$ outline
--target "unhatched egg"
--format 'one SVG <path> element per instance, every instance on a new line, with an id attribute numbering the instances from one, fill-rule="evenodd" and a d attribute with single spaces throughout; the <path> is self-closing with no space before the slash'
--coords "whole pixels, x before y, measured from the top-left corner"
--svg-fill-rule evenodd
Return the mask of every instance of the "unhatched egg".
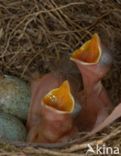
<path id="1" fill-rule="evenodd" d="M 15 116 L 16 116 L 21 119 L 26 120 L 29 106 L 30 100 L 30 89 L 28 85 L 24 81 L 17 78 L 13 76 L 11 76 L 5 75 L 4 77 L 0 77 L 0 111 L 11 114 Z"/>
<path id="2" fill-rule="evenodd" d="M 13 116 L 9 114 L 4 113 L 0 113 L 0 139 L 11 141 L 25 141 L 27 132 L 26 131 L 25 127 L 24 126 L 20 120 Z"/>

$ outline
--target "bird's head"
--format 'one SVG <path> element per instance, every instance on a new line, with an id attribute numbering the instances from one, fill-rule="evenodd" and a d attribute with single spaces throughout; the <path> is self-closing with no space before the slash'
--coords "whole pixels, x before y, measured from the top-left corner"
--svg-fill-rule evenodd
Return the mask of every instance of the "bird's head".
<path id="1" fill-rule="evenodd" d="M 101 43 L 101 41 L 99 36 L 96 32 L 92 37 L 91 39 L 86 42 L 78 49 L 74 51 L 71 55 L 70 59 L 74 62 L 76 63 L 80 70 L 83 76 L 84 75 L 85 75 L 89 77 L 95 81 L 99 80 L 99 79 L 103 78 L 109 69 L 110 66 L 112 62 L 112 59 L 110 53 L 106 52 L 108 51 L 104 49 Z"/>
<path id="2" fill-rule="evenodd" d="M 76 101 L 73 95 L 72 96 L 70 85 L 68 81 L 69 80 L 65 80 L 58 88 L 53 89 L 43 97 L 41 104 L 43 109 L 44 117 L 45 118 L 48 120 L 52 119 L 57 120 L 56 119 L 60 121 L 62 120 L 63 122 L 63 118 L 69 117 L 70 118 L 73 120 L 79 115 L 81 108 L 80 104 L 77 102 L 77 98 Z"/>
<path id="3" fill-rule="evenodd" d="M 69 83 L 67 80 L 63 82 L 58 88 L 51 90 L 48 94 L 44 96 L 42 102 L 44 106 L 49 107 L 52 109 L 54 109 L 59 112 L 62 113 L 71 113 L 73 112 L 75 103 L 73 95 L 72 96 Z"/>

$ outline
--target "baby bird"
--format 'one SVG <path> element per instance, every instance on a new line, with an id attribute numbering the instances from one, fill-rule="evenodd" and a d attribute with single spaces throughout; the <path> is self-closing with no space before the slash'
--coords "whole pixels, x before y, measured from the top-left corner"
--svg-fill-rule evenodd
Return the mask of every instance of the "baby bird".
<path id="1" fill-rule="evenodd" d="M 50 90 L 48 93 L 44 94 L 44 96 L 42 95 L 37 106 L 39 111 L 36 113 L 39 113 L 39 122 L 36 122 L 36 124 L 29 125 L 29 132 L 28 136 L 27 141 L 31 143 L 54 143 L 66 141 L 69 139 L 78 131 L 74 122 L 79 111 L 75 111 L 76 107 L 75 106 L 75 101 L 71 93 L 69 82 L 66 79 L 60 86 Z M 57 85 L 56 83 L 55 87 Z"/>
<path id="2" fill-rule="evenodd" d="M 91 130 L 96 126 L 100 124 L 108 115 L 109 111 L 112 107 L 111 101 L 110 100 L 104 87 L 101 82 L 101 79 L 104 77 L 111 67 L 112 61 L 111 55 L 102 47 L 100 39 L 97 33 L 95 34 L 94 34 L 90 40 L 85 43 L 78 49 L 73 52 L 70 59 L 74 62 L 75 62 L 79 69 L 82 75 L 83 82 L 84 88 L 83 92 L 79 93 L 79 98 L 81 105 L 81 110 L 79 120 L 79 127 L 83 130 L 87 130 L 87 131 Z"/>

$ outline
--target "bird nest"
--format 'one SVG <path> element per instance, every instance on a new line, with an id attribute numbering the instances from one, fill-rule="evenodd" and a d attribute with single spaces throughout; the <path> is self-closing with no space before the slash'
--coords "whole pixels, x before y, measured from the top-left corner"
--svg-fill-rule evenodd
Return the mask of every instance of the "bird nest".
<path id="1" fill-rule="evenodd" d="M 93 33 L 98 32 L 101 37 L 102 41 L 112 54 L 113 58 L 113 63 L 111 71 L 106 76 L 103 81 L 104 85 L 109 92 L 112 102 L 117 105 L 121 99 L 121 55 L 121 4 L 120 0 L 109 0 L 111 1 L 103 0 L 75 0 L 77 1 L 67 0 L 64 1 L 60 0 L 30 0 L 32 1 L 26 0 L 13 0 L 11 1 L 7 0 L 1 1 L 0 2 L 0 69 L 1 73 L 9 74 L 14 75 L 28 81 L 30 76 L 32 72 L 38 71 L 42 74 L 54 69 L 59 63 L 62 64 L 61 60 L 66 61 L 62 58 L 65 58 L 75 49 L 82 45 L 83 42 L 90 38 Z M 77 140 L 67 146 L 60 149 L 57 148 L 49 149 L 49 147 L 44 148 L 38 145 L 36 147 L 32 145 L 24 144 L 18 144 L 14 145 L 7 143 L 0 142 L 0 155 L 20 155 L 24 156 L 29 155 L 46 155 L 77 156 L 85 153 L 87 148 L 87 144 L 89 143 L 94 147 L 97 143 L 101 144 L 105 143 L 111 146 L 120 146 L 121 138 L 117 136 L 119 136 L 121 132 L 121 127 L 119 122 L 115 122 L 115 123 L 99 134 L 88 138 L 82 139 L 83 134 L 80 133 Z M 68 71 L 64 70 L 66 71 L 68 75 Z"/>

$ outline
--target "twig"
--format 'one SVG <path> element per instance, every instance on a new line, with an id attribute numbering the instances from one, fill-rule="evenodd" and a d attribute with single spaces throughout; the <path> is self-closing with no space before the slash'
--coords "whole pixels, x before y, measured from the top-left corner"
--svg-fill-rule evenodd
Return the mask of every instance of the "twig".
<path id="1" fill-rule="evenodd" d="M 112 138 L 121 133 L 121 126 L 120 126 L 117 128 L 108 135 L 104 137 L 101 139 L 96 140 L 88 142 L 81 144 L 72 145 L 70 148 L 67 148 L 61 151 L 65 152 L 73 152 L 81 150 L 87 148 L 88 143 L 89 144 L 92 146 L 93 146 L 97 144 L 102 144 Z"/>
<path id="2" fill-rule="evenodd" d="M 41 148 L 37 149 L 33 148 L 27 148 L 23 149 L 24 153 L 29 153 L 30 154 L 34 153 L 39 154 L 46 154 L 54 156 L 84 156 L 80 154 L 78 154 L 74 153 L 76 154 L 70 153 L 63 152 L 65 153 L 58 151 L 50 150 Z"/>

